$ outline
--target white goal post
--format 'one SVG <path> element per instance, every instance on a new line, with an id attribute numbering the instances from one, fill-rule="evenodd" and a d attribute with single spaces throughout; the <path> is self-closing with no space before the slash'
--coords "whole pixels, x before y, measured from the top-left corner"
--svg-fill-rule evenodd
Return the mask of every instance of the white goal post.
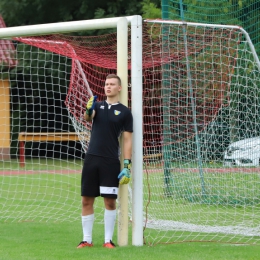
<path id="1" fill-rule="evenodd" d="M 9 39 L 13 37 L 17 37 L 43 35 L 59 33 L 65 33 L 82 31 L 98 29 L 117 28 L 117 73 L 122 79 L 123 88 L 120 99 L 123 104 L 127 105 L 128 67 L 128 55 L 127 50 L 128 38 L 128 25 L 131 26 L 131 61 L 132 97 L 132 112 L 134 120 L 134 124 L 133 129 L 134 133 L 133 142 L 133 154 L 132 159 L 133 163 L 132 170 L 133 200 L 132 205 L 134 205 L 132 219 L 133 224 L 132 237 L 132 244 L 138 246 L 143 245 L 143 207 L 142 196 L 143 178 L 141 173 L 143 172 L 142 165 L 143 157 L 142 146 L 142 60 L 142 16 L 134 16 L 99 19 L 45 24 L 4 28 L 0 28 L 0 38 L 5 39 Z M 119 187 L 118 206 L 118 245 L 123 246 L 128 244 L 128 194 L 127 185 Z"/>

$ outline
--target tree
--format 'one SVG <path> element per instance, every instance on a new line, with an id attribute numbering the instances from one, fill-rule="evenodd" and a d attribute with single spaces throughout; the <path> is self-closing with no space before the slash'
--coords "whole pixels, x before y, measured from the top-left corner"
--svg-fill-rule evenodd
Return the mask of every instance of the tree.
<path id="1" fill-rule="evenodd" d="M 154 10 L 157 6 L 160 8 L 160 0 L 147 0 L 143 1 L 133 0 L 121 0 L 117 1 L 111 0 L 106 1 L 106 0 L 93 1 L 85 0 L 43 0 L 45 1 L 39 0 L 0 0 L 0 7 L 1 13 L 8 27 L 13 26 L 29 25 L 46 23 L 50 23 L 81 20 L 123 16 L 134 15 L 142 15 L 144 12 L 149 15 L 149 8 L 152 9 L 151 12 L 154 16 Z M 156 13 L 160 16 L 160 13 L 157 9 Z M 152 18 L 156 17 L 149 17 Z"/>
<path id="2" fill-rule="evenodd" d="M 160 1 L 156 1 L 144 0 L 142 3 L 142 9 L 143 15 L 142 13 L 143 18 L 151 19 L 156 18 L 160 18 L 161 16 L 161 14 Z"/>

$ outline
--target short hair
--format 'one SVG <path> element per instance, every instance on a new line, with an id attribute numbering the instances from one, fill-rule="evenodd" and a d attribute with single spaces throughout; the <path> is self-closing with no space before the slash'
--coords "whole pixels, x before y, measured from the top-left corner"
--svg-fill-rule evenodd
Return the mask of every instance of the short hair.
<path id="1" fill-rule="evenodd" d="M 115 74 L 111 74 L 107 75 L 106 79 L 116 78 L 117 79 L 120 86 L 121 86 L 121 81 L 120 77 Z"/>

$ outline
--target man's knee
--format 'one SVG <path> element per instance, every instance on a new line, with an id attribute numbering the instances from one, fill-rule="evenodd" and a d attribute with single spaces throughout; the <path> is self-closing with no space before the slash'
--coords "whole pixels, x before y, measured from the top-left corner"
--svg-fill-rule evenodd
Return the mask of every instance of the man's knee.
<path id="1" fill-rule="evenodd" d="M 113 210 L 116 209 L 116 199 L 108 198 L 104 198 L 104 200 L 105 208 L 109 210 Z"/>
<path id="2" fill-rule="evenodd" d="M 85 208 L 93 207 L 94 201 L 95 198 L 93 197 L 88 197 L 82 196 L 82 207 L 87 207 Z"/>

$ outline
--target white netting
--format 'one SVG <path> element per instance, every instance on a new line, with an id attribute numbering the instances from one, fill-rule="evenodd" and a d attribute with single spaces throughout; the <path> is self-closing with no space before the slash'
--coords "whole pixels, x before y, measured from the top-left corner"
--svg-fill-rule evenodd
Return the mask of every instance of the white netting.
<path id="1" fill-rule="evenodd" d="M 258 191 L 260 187 L 259 168 L 260 149 L 257 142 L 259 134 L 259 87 L 260 79 L 258 58 L 250 41 L 245 32 L 239 28 L 220 26 L 211 26 L 195 24 L 176 24 L 169 22 L 150 21 L 148 27 L 151 50 L 144 52 L 144 58 L 151 57 L 155 65 L 144 69 L 144 81 L 149 81 L 144 98 L 144 139 L 145 177 L 144 197 L 147 208 L 144 215 L 147 229 L 145 233 L 148 242 L 156 243 L 159 235 L 161 242 L 174 241 L 200 240 L 235 241 L 256 242 L 260 231 L 259 205 L 260 199 Z M 239 144 L 233 142 L 246 138 L 245 143 Z M 153 229 L 159 231 L 155 236 Z"/>
<path id="2" fill-rule="evenodd" d="M 145 242 L 152 244 L 162 242 L 185 241 L 205 241 L 246 242 L 259 244 L 260 220 L 259 215 L 260 191 L 259 165 L 260 153 L 258 149 L 259 123 L 259 67 L 258 60 L 250 41 L 244 31 L 238 28 L 221 26 L 217 27 L 199 24 L 184 24 L 173 22 L 151 22 L 144 22 L 143 41 L 143 98 L 144 206 L 143 212 Z M 8 72 L 7 83 L 10 83 L 10 104 L 8 93 L 3 91 L 4 103 L 11 105 L 1 117 L 7 117 L 10 110 L 11 159 L 1 161 L 0 187 L 1 193 L 0 202 L 4 209 L 1 219 L 8 221 L 15 220 L 62 221 L 65 215 L 67 220 L 75 221 L 80 216 L 80 177 L 82 161 L 89 137 L 91 126 L 82 120 L 87 98 L 92 94 L 97 95 L 100 101 L 104 99 L 103 85 L 107 74 L 116 72 L 116 34 L 91 37 L 58 35 L 23 38 L 17 38 L 16 46 L 18 65 L 10 70 L 3 64 L 1 72 Z M 34 139 L 25 142 L 25 168 L 19 167 L 17 138 L 19 132 L 32 132 L 37 133 L 52 132 L 55 140 L 48 143 Z M 72 134 L 67 141 L 57 140 L 60 132 L 76 132 L 78 137 L 74 140 Z M 97 205 L 97 221 L 103 221 L 102 208 Z M 130 186 L 129 195 L 129 214 L 131 218 L 131 206 L 132 191 Z M 129 57 L 131 44 L 129 41 Z M 7 125 L 6 120 L 2 128 Z"/>

